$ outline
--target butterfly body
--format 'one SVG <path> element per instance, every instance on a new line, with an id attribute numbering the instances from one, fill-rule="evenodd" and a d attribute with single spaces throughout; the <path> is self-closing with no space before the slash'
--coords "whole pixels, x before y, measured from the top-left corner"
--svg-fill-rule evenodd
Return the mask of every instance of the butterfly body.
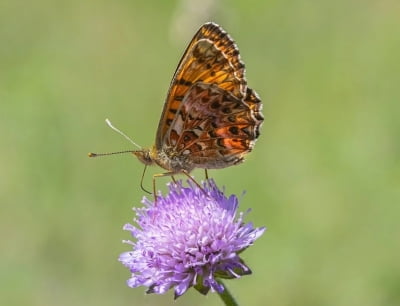
<path id="1" fill-rule="evenodd" d="M 255 91 L 247 87 L 244 64 L 240 60 L 239 52 L 234 42 L 224 30 L 214 23 L 206 23 L 197 32 L 187 48 L 173 77 L 163 110 L 157 131 L 155 145 L 148 149 L 133 151 L 140 161 L 147 165 L 156 164 L 168 171 L 168 174 L 189 173 L 195 168 L 214 169 L 223 168 L 241 163 L 245 155 L 253 149 L 255 142 L 259 135 L 259 130 L 263 121 L 261 101 Z"/>

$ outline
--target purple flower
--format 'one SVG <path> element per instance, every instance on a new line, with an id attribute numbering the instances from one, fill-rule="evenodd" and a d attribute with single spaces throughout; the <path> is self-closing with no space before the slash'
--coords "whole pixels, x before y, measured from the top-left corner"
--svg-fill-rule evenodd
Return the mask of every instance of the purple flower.
<path id="1" fill-rule="evenodd" d="M 137 226 L 126 224 L 123 229 L 130 231 L 136 241 L 123 241 L 132 245 L 133 250 L 120 255 L 119 260 L 132 272 L 131 277 L 127 282 L 128 286 L 133 287 L 144 286 L 148 287 L 147 293 L 163 294 L 171 288 L 175 287 L 175 298 L 181 296 L 192 286 L 203 294 L 207 294 L 209 290 L 221 293 L 224 289 L 223 285 L 218 282 L 218 278 L 238 278 L 242 275 L 251 274 L 251 270 L 238 255 L 264 233 L 265 227 L 254 228 L 252 223 L 243 223 L 243 212 L 237 216 L 238 200 L 236 196 L 232 195 L 228 198 L 217 187 L 213 180 L 208 180 L 201 188 L 189 181 L 189 187 L 183 187 L 181 182 L 169 184 L 169 192 L 165 197 L 158 195 L 156 204 L 145 197 L 142 201 L 145 207 L 135 209 Z"/>

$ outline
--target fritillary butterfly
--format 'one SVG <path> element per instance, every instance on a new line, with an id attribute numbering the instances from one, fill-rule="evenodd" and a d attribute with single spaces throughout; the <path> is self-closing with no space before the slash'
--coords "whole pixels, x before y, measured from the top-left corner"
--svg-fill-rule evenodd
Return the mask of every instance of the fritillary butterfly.
<path id="1" fill-rule="evenodd" d="M 256 141 L 260 134 L 259 130 L 263 120 L 261 101 L 256 92 L 248 87 L 245 77 L 245 67 L 240 58 L 239 51 L 235 43 L 227 33 L 215 23 L 210 22 L 205 24 L 199 29 L 188 46 L 174 74 L 164 106 L 157 130 L 155 145 L 148 149 L 137 150 L 132 152 L 142 162 L 146 165 L 156 164 L 168 171 L 165 175 L 171 175 L 181 173 L 189 173 L 195 168 L 214 169 L 223 168 L 238 164 L 244 160 L 244 156 L 252 150 Z"/>
<path id="2" fill-rule="evenodd" d="M 224 168 L 243 162 L 244 156 L 252 150 L 259 135 L 259 131 L 264 118 L 261 112 L 262 108 L 262 103 L 256 92 L 248 87 L 245 77 L 245 67 L 240 58 L 239 51 L 235 43 L 227 33 L 215 23 L 210 22 L 203 25 L 194 36 L 184 53 L 173 76 L 158 126 L 155 143 L 151 148 L 131 151 L 145 166 L 155 164 L 168 171 L 166 173 L 156 174 L 153 178 L 153 188 L 155 192 L 155 177 L 182 173 L 191 178 L 189 174 L 194 168 L 213 169 Z M 89 156 L 97 156 L 100 154 L 90 153 Z"/>

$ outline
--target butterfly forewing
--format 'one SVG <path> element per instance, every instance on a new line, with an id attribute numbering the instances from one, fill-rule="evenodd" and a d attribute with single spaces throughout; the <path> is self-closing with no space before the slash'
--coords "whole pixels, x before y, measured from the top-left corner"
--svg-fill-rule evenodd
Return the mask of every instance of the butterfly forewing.
<path id="1" fill-rule="evenodd" d="M 156 148 L 161 149 L 164 143 L 166 133 L 173 121 L 176 113 L 179 109 L 185 96 L 193 85 L 199 82 L 210 84 L 215 84 L 222 89 L 231 93 L 241 99 L 244 95 L 246 91 L 246 81 L 244 77 L 245 70 L 236 45 L 229 35 L 217 25 L 213 23 L 207 23 L 197 32 L 187 48 L 179 64 L 172 80 L 157 131 L 156 142 Z"/>

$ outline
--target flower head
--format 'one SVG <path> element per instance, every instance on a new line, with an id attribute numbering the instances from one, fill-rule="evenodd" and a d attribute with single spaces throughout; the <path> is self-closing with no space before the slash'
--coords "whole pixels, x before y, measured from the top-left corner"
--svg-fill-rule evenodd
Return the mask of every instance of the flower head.
<path id="1" fill-rule="evenodd" d="M 210 289 L 221 293 L 224 289 L 217 279 L 222 278 L 238 278 L 242 275 L 251 274 L 251 271 L 238 255 L 264 233 L 265 228 L 254 228 L 252 224 L 243 222 L 243 212 L 237 216 L 238 200 L 236 196 L 232 195 L 228 198 L 217 187 L 213 180 L 203 183 L 202 188 L 189 182 L 189 187 L 183 187 L 181 182 L 169 184 L 169 192 L 165 197 L 158 195 L 156 204 L 144 197 L 143 201 L 144 207 L 135 209 L 137 226 L 126 224 L 123 229 L 130 231 L 136 242 L 124 241 L 132 245 L 133 250 L 120 255 L 119 260 L 132 272 L 131 277 L 127 282 L 128 286 L 133 287 L 144 286 L 148 287 L 147 293 L 164 293 L 171 288 L 175 288 L 175 298 L 180 296 L 193 286 L 201 293 L 206 294 Z"/>

